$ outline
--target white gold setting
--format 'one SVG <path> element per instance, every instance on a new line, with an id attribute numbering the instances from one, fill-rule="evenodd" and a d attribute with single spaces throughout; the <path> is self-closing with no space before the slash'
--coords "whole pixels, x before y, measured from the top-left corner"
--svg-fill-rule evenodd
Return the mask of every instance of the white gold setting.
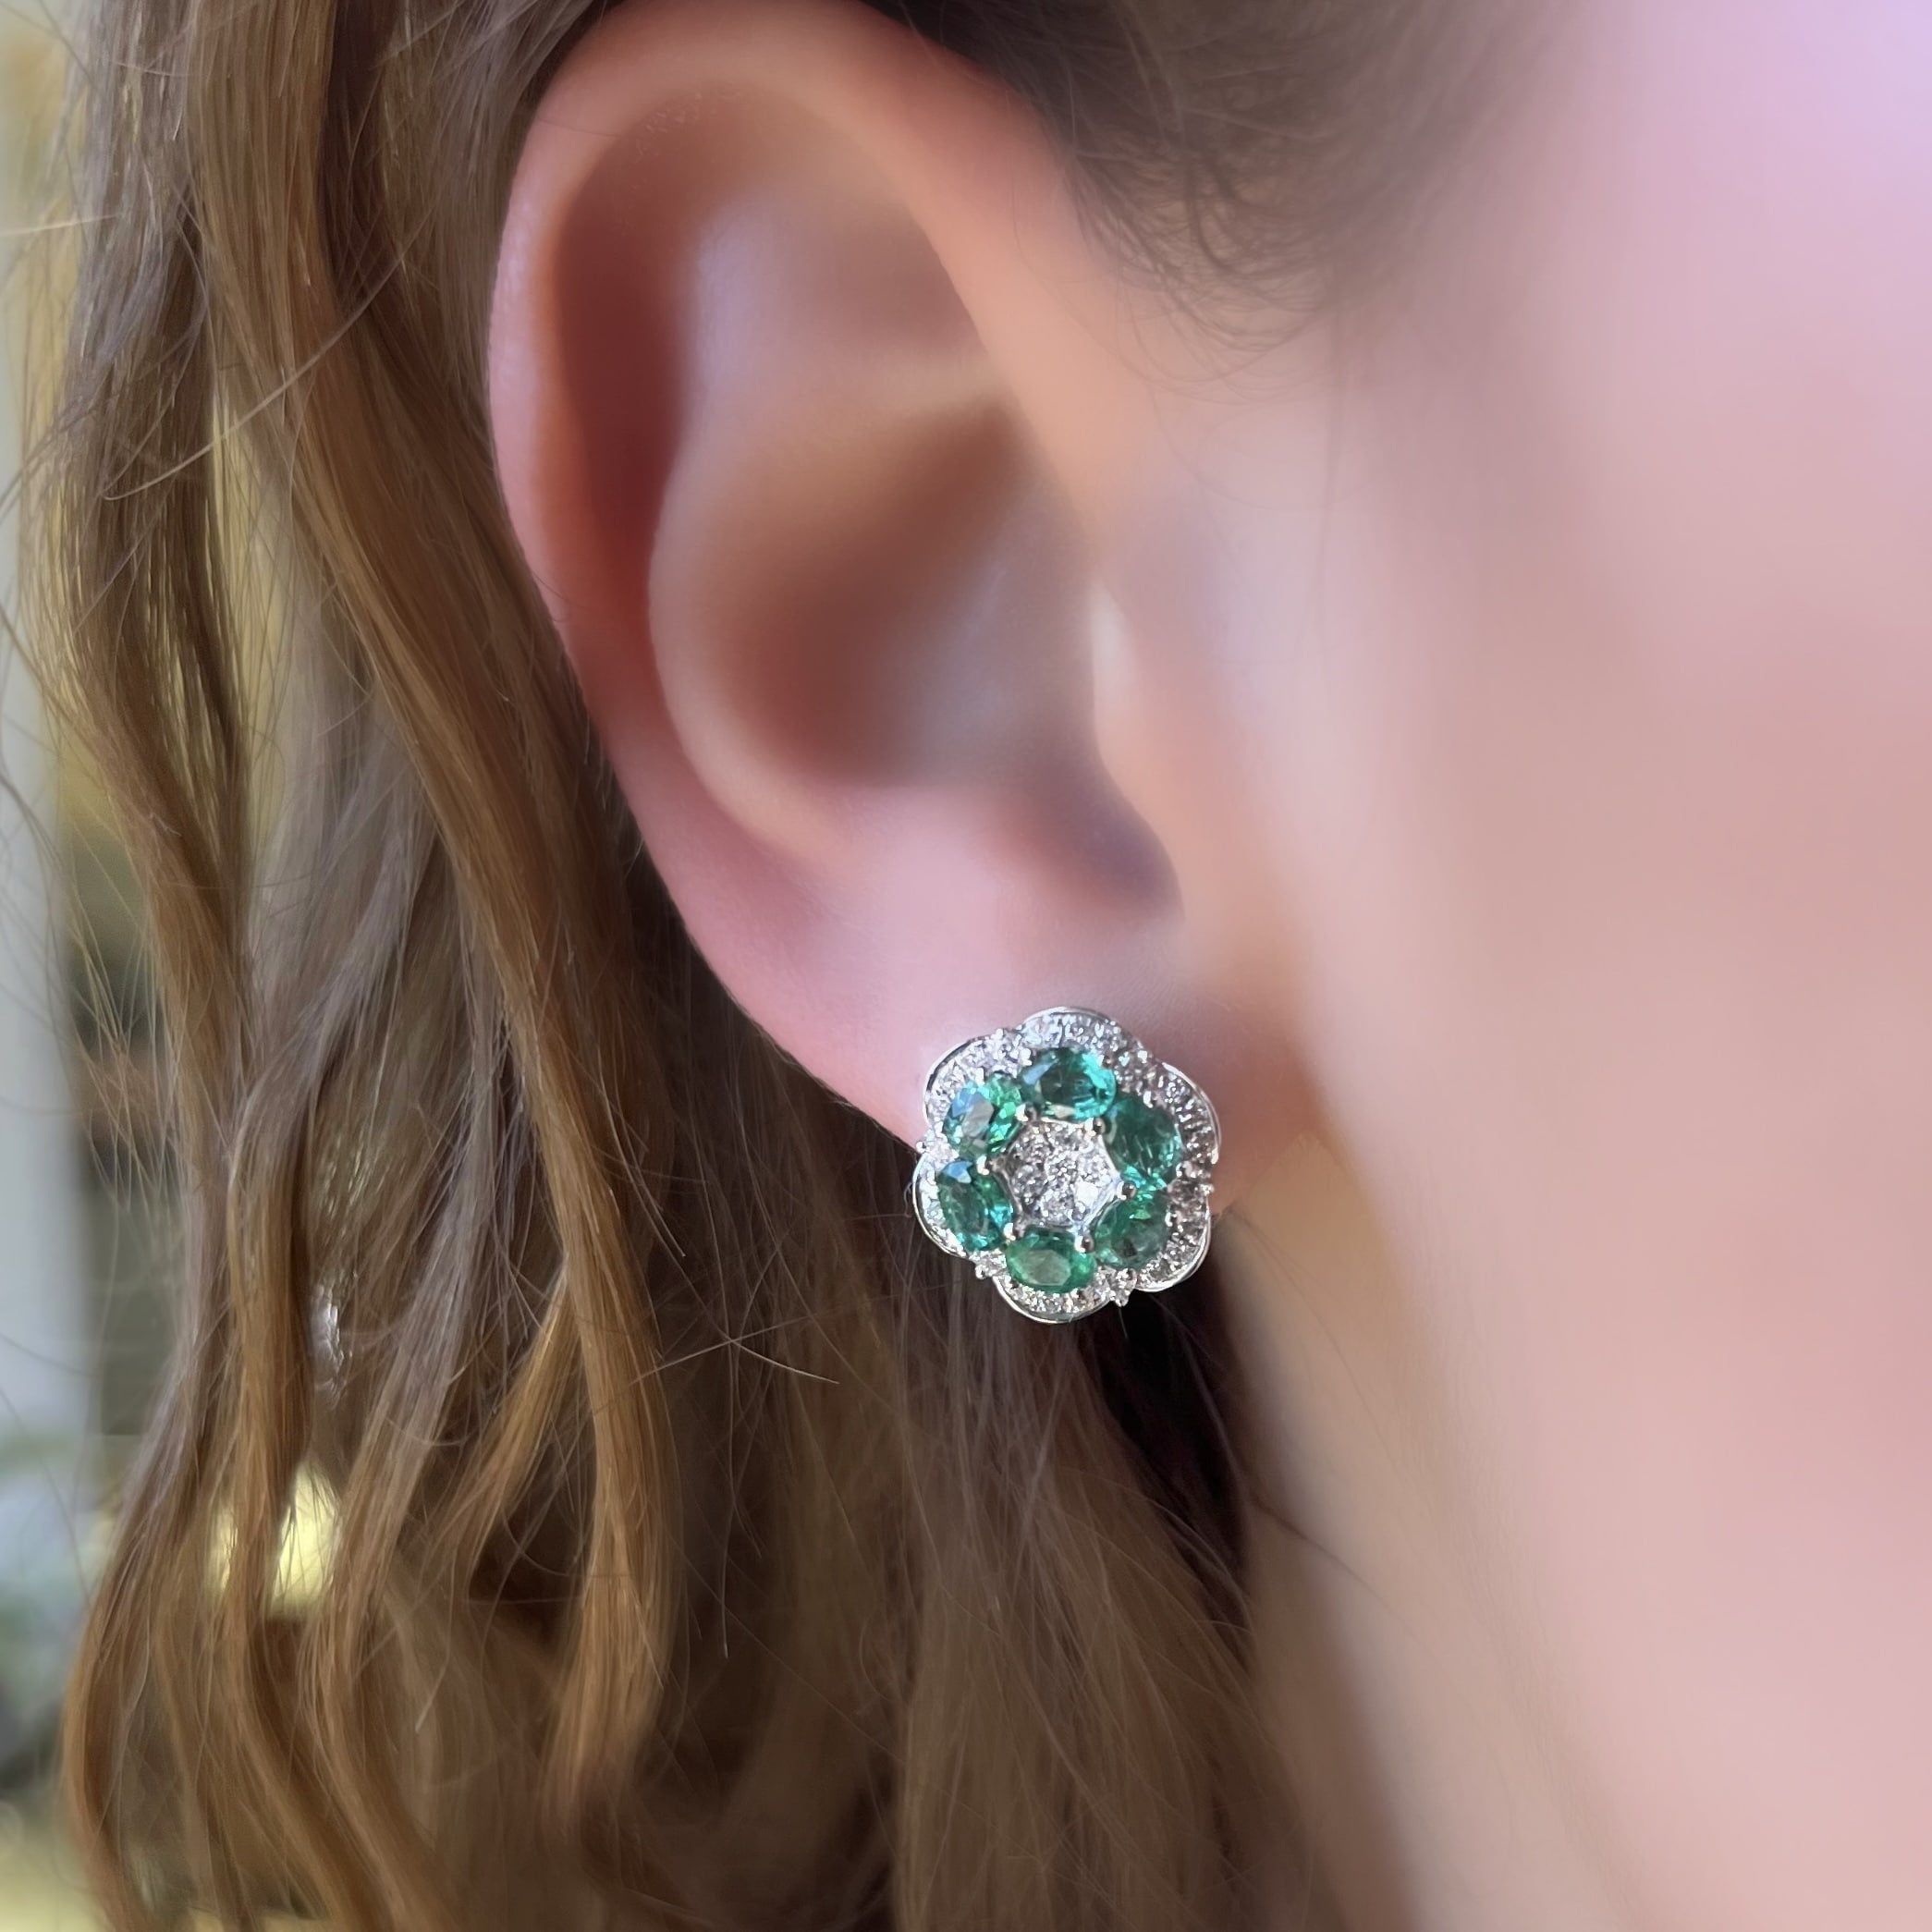
<path id="1" fill-rule="evenodd" d="M 1132 1291 L 1162 1291 L 1196 1271 L 1208 1250 L 1214 1167 L 1219 1155 L 1219 1127 L 1211 1103 L 1199 1086 L 1112 1020 L 1088 1009 L 1062 1007 L 1038 1011 L 1021 1024 L 970 1040 L 943 1057 L 926 1079 L 925 1126 L 910 1192 L 924 1231 L 945 1251 L 968 1261 L 1017 1310 L 1035 1320 L 1058 1324 L 1126 1301 Z M 1015 1081 L 1043 1055 L 1062 1047 L 1091 1054 L 1111 1077 L 1116 1092 L 1169 1117 L 1179 1138 L 1178 1156 L 1165 1185 L 1146 1191 L 1166 1203 L 1166 1237 L 1156 1252 L 1135 1266 L 1110 1266 L 1096 1252 L 1094 1233 L 1109 1208 L 1140 1193 L 1115 1158 L 1107 1119 L 1056 1118 L 1054 1110 L 1024 1107 L 998 1146 L 977 1153 L 948 1137 L 947 1121 L 957 1096 L 997 1075 Z M 963 1160 L 1004 1188 L 1012 1208 L 1011 1238 L 1041 1230 L 1063 1236 L 1093 1259 L 1090 1278 L 1056 1292 L 1017 1280 L 1008 1261 L 1009 1241 L 974 1250 L 949 1225 L 940 1199 L 940 1170 Z"/>

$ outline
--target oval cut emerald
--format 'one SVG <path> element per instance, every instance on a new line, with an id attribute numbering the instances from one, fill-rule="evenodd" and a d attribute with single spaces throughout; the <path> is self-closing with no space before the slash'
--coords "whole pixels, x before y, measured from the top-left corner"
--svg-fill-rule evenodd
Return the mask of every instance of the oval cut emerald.
<path id="1" fill-rule="evenodd" d="M 976 1253 L 988 1251 L 1003 1241 L 1013 1220 L 1013 1207 L 1007 1188 L 997 1175 L 979 1171 L 970 1160 L 960 1159 L 946 1164 L 935 1175 L 935 1191 L 940 1213 L 947 1226 L 964 1249 Z"/>
<path id="2" fill-rule="evenodd" d="M 997 1072 L 962 1087 L 950 1100 L 943 1128 L 948 1143 L 962 1152 L 972 1154 L 991 1154 L 1006 1144 L 1017 1131 L 1020 1110 L 1026 1102 L 1020 1084 L 1009 1073 Z"/>
<path id="3" fill-rule="evenodd" d="M 1181 1162 L 1183 1148 L 1180 1131 L 1171 1114 L 1125 1092 L 1117 1097 L 1107 1114 L 1107 1140 L 1109 1152 L 1123 1179 L 1141 1190 L 1151 1191 L 1166 1187 L 1173 1179 Z"/>
<path id="4" fill-rule="evenodd" d="M 1119 1199 L 1104 1211 L 1094 1226 L 1094 1253 L 1103 1264 L 1125 1270 L 1137 1271 L 1150 1265 L 1165 1248 L 1168 1235 L 1168 1203 L 1164 1194 L 1155 1192 Z"/>
<path id="5" fill-rule="evenodd" d="M 1007 1244 L 1005 1257 L 1012 1279 L 1028 1289 L 1053 1295 L 1070 1294 L 1088 1285 L 1094 1274 L 1094 1255 L 1082 1251 L 1072 1237 L 1058 1230 L 1038 1229 L 1029 1229 Z"/>
<path id="6" fill-rule="evenodd" d="M 1115 1076 L 1095 1053 L 1065 1045 L 1039 1054 L 1021 1072 L 1019 1082 L 1026 1100 L 1049 1118 L 1078 1121 L 1093 1120 L 1105 1114 L 1115 1099 L 1118 1086 Z"/>

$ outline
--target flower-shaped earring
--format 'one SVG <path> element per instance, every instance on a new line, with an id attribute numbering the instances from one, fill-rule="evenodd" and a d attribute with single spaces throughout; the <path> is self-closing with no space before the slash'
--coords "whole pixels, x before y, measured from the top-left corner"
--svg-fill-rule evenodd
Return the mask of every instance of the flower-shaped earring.
<path id="1" fill-rule="evenodd" d="M 1054 1007 L 1018 1025 L 970 1040 L 939 1060 L 925 1082 L 926 1122 L 911 1192 L 922 1225 L 939 1247 L 972 1262 L 1012 1306 L 1036 1320 L 1065 1322 L 1141 1291 L 1165 1290 L 1198 1268 L 1209 1244 L 1212 1173 L 1220 1147 L 1215 1108 L 1199 1087 L 1109 1018 L 1081 1009 Z"/>

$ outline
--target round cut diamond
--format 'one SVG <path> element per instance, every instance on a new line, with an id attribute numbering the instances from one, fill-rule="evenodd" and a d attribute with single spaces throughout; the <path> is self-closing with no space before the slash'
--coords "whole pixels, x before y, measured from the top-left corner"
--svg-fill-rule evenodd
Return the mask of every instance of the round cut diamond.
<path id="1" fill-rule="evenodd" d="M 1054 1119 L 1038 1119 L 1022 1128 L 997 1160 L 1019 1217 L 1031 1224 L 1062 1228 L 1077 1228 L 1118 1191 L 1119 1177 L 1102 1140 L 1086 1125 Z"/>

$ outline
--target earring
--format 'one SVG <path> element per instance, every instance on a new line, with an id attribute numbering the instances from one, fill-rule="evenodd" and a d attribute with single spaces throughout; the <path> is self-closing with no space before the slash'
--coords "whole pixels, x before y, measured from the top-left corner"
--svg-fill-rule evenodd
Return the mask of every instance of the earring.
<path id="1" fill-rule="evenodd" d="M 926 1079 L 926 1129 L 910 1192 L 923 1229 L 945 1251 L 970 1261 L 1015 1309 L 1039 1321 L 1063 1322 L 1180 1281 L 1198 1268 L 1208 1248 L 1213 1170 L 1220 1147 L 1214 1107 L 1200 1088 L 1111 1019 L 1082 1009 L 1053 1007 L 1013 1027 L 971 1039 L 942 1058 Z"/>

